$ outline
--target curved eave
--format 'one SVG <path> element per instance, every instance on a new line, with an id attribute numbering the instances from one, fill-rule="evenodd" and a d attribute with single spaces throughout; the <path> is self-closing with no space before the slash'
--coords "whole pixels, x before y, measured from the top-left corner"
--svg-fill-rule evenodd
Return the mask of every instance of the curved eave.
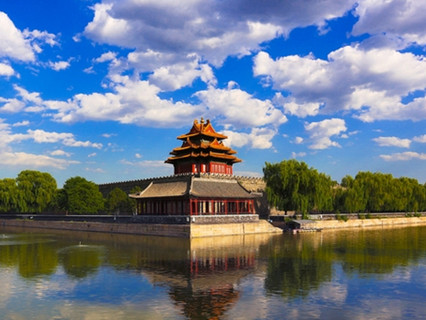
<path id="1" fill-rule="evenodd" d="M 207 158 L 225 160 L 233 163 L 237 163 L 242 162 L 242 160 L 232 155 L 218 153 L 210 152 L 206 153 L 202 152 L 200 153 L 196 153 L 192 152 L 192 153 L 183 154 L 178 156 L 170 157 L 164 162 L 168 163 L 172 163 L 185 159 L 194 159 Z"/>
<path id="2" fill-rule="evenodd" d="M 198 136 L 205 136 L 219 139 L 220 140 L 227 139 L 228 137 L 224 135 L 214 132 L 197 132 L 195 133 L 189 133 L 182 135 L 178 136 L 177 139 L 182 140 L 187 140 L 188 138 L 192 138 Z"/>

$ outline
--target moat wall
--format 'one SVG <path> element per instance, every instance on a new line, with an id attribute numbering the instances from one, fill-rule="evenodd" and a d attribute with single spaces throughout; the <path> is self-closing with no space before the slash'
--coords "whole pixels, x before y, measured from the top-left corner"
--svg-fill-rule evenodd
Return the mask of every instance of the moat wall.
<path id="1" fill-rule="evenodd" d="M 357 219 L 345 221 L 339 220 L 315 220 L 305 221 L 300 225 L 300 229 L 316 229 L 321 230 L 344 229 L 352 229 L 357 228 L 359 229 L 371 227 L 396 227 L 407 226 L 422 225 L 426 225 L 426 217 L 415 217 L 393 218 L 385 218 L 377 219 L 379 218 L 367 219 Z"/>
<path id="2" fill-rule="evenodd" d="M 113 223 L 70 221 L 45 221 L 23 220 L 0 220 L 0 226 L 49 229 L 108 233 L 121 234 L 145 235 L 190 238 L 236 235 L 271 233 L 282 233 L 282 230 L 273 226 L 268 222 L 264 220 L 259 220 L 255 222 L 239 223 L 228 223 L 200 224 L 194 223 L 181 225 L 171 224 L 153 224 L 131 223 Z"/>

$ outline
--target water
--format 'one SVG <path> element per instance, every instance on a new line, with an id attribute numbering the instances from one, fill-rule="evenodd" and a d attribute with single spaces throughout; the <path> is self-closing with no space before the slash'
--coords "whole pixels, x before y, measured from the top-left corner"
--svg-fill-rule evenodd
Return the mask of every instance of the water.
<path id="1" fill-rule="evenodd" d="M 293 235 L 267 235 L 209 238 L 189 241 L 184 239 L 69 232 L 46 232 L 31 230 L 0 228 L 0 319 L 247 319 L 426 319 L 426 227 L 406 227 L 408 228 L 328 232 Z"/>

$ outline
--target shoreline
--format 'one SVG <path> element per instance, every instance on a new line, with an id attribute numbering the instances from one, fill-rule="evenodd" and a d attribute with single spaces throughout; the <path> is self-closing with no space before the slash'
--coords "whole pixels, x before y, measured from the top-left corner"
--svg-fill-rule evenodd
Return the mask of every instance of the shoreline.
<path id="1" fill-rule="evenodd" d="M 292 222 L 295 226 L 293 233 L 305 232 L 337 230 L 364 229 L 382 227 L 394 228 L 392 227 L 400 227 L 419 226 L 426 225 L 426 219 L 425 215 L 420 217 L 405 217 L 387 218 L 389 217 L 366 219 L 351 219 L 346 221 L 342 220 L 295 220 Z"/>

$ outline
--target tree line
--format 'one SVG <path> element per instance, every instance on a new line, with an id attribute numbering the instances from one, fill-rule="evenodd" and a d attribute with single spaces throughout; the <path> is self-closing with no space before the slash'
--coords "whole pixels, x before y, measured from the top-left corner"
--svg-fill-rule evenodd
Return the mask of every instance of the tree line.
<path id="1" fill-rule="evenodd" d="M 95 183 L 78 176 L 70 178 L 65 182 L 63 188 L 58 188 L 56 180 L 48 173 L 31 170 L 24 170 L 17 175 L 16 179 L 10 178 L 0 179 L 0 213 L 51 213 L 90 214 L 107 213 L 111 214 L 120 213 L 133 213 L 136 205 L 134 200 L 129 198 L 127 194 L 122 190 L 118 188 L 114 189 L 104 198 L 98 187 Z"/>
<path id="2" fill-rule="evenodd" d="M 347 175 L 342 179 L 340 184 L 333 180 L 327 175 L 309 167 L 306 163 L 292 159 L 282 161 L 278 163 L 266 163 L 263 169 L 266 186 L 265 191 L 270 205 L 280 210 L 287 211 L 295 211 L 302 214 L 313 213 L 341 213 L 396 212 L 421 212 L 426 211 L 426 183 L 422 185 L 416 179 L 404 177 L 400 178 L 395 178 L 390 174 L 366 172 L 360 172 L 354 177 Z M 0 213 L 68 213 L 72 214 L 125 213 L 134 213 L 136 205 L 135 200 L 129 198 L 123 190 L 115 188 L 104 198 L 98 187 L 95 183 L 78 176 L 70 178 L 65 182 L 63 188 L 58 188 L 56 181 L 49 173 L 30 170 L 24 170 L 14 179 L 10 178 L 0 179 Z M 130 192 L 141 191 L 136 188 Z"/>
<path id="3" fill-rule="evenodd" d="M 338 213 L 342 212 L 349 213 L 388 212 L 417 212 L 426 211 L 426 183 L 422 185 L 416 179 L 404 177 L 396 178 L 390 174 L 366 172 L 360 172 L 354 177 L 347 175 L 343 178 L 340 184 L 333 180 L 327 175 L 309 167 L 306 163 L 292 159 L 282 161 L 278 163 L 266 163 L 263 171 L 266 184 L 266 192 L 270 205 L 280 210 L 287 211 L 294 211 L 304 214 L 312 212 L 331 213 Z"/>

